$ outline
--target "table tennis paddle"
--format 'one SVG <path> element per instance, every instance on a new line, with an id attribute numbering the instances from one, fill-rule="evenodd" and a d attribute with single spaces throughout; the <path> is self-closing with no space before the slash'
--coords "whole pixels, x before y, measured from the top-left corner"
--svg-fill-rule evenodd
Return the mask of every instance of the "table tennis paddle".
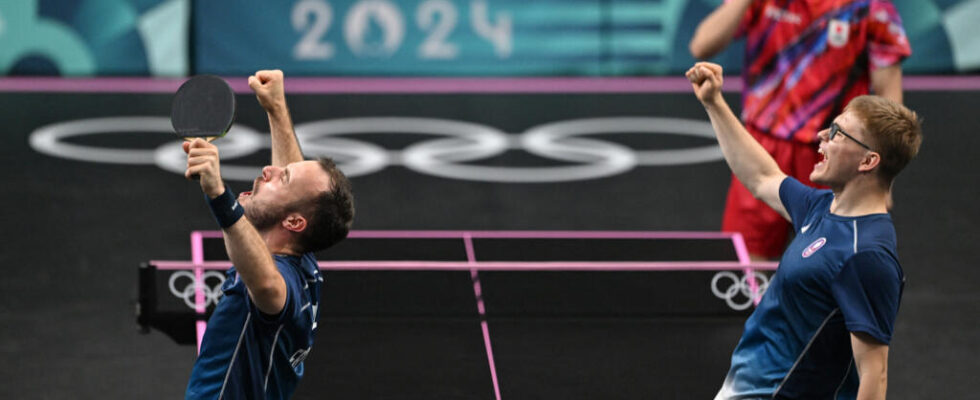
<path id="1" fill-rule="evenodd" d="M 210 141 L 223 136 L 227 133 L 234 121 L 236 106 L 234 93 L 228 83 L 221 78 L 213 75 L 197 75 L 183 83 L 177 91 L 173 100 L 171 112 L 171 122 L 177 136 L 189 140 L 200 137 Z"/>
<path id="2" fill-rule="evenodd" d="M 202 138 L 209 142 L 225 135 L 233 124 L 236 108 L 236 102 L 233 90 L 222 78 L 212 75 L 197 75 L 184 82 L 178 89 L 173 99 L 171 113 L 171 122 L 177 136 L 187 140 Z"/>

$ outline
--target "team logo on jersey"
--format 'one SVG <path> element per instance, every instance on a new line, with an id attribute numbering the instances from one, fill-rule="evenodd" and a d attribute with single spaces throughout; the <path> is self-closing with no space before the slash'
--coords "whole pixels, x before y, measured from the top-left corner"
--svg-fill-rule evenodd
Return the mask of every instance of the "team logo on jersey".
<path id="1" fill-rule="evenodd" d="M 826 241 L 827 241 L 825 237 L 822 237 L 817 239 L 804 249 L 802 253 L 802 258 L 808 258 L 825 245 Z"/>
<path id="2" fill-rule="evenodd" d="M 850 24 L 847 21 L 834 19 L 829 21 L 828 28 L 828 43 L 834 47 L 842 47 L 846 45 L 848 40 Z"/>

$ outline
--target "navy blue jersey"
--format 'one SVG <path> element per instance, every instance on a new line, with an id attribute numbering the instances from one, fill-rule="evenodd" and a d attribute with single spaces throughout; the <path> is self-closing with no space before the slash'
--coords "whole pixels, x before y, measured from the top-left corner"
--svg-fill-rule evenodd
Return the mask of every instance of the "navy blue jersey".
<path id="1" fill-rule="evenodd" d="M 731 368 L 716 399 L 760 399 L 764 398 L 851 399 L 856 396 L 858 379 L 853 362 L 850 332 L 863 332 L 886 345 L 890 342 L 904 282 L 904 276 L 897 259 L 895 231 L 889 214 L 874 214 L 857 217 L 844 217 L 831 214 L 829 210 L 834 197 L 831 191 L 809 188 L 793 178 L 786 178 L 780 186 L 779 196 L 792 221 L 796 235 L 781 258 L 779 267 L 759 305 L 746 322 L 743 335 L 732 356 Z"/>
<path id="2" fill-rule="evenodd" d="M 234 268 L 230 269 L 222 286 L 223 296 L 209 320 L 199 355 L 191 374 L 186 393 L 187 399 L 285 399 L 290 397 L 303 373 L 303 362 L 312 347 L 318 318 L 319 293 L 322 279 L 312 253 L 301 256 L 274 255 L 275 263 L 287 285 L 287 296 L 284 308 L 279 315 L 272 316 L 262 313 L 252 302 L 243 283 Z"/>

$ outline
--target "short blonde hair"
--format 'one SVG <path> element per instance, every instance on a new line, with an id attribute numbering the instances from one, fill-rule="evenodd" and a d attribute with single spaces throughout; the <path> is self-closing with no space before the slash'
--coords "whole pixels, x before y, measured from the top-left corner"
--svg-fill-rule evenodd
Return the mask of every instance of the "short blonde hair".
<path id="1" fill-rule="evenodd" d="M 851 100 L 844 111 L 853 113 L 863 122 L 868 139 L 873 143 L 873 148 L 882 157 L 878 170 L 880 175 L 886 183 L 891 182 L 898 174 L 918 153 L 922 140 L 921 123 L 916 113 L 900 104 L 880 96 L 862 95 Z"/>

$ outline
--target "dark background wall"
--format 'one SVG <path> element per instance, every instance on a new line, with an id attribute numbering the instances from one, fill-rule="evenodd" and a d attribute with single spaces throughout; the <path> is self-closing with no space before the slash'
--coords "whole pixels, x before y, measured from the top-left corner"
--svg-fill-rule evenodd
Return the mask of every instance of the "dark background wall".
<path id="1" fill-rule="evenodd" d="M 0 122 L 6 140 L 0 150 L 4 168 L 0 294 L 0 398 L 180 398 L 194 358 L 194 348 L 177 345 L 159 333 L 137 334 L 134 316 L 137 264 L 148 259 L 189 259 L 189 231 L 214 228 L 196 184 L 152 165 L 130 166 L 73 161 L 41 154 L 28 147 L 28 135 L 42 125 L 81 118 L 129 115 L 168 116 L 170 96 L 161 94 L 97 94 L 1 93 Z M 971 398 L 980 328 L 975 322 L 980 313 L 978 229 L 977 178 L 973 152 L 980 144 L 976 133 L 979 92 L 918 92 L 906 93 L 906 103 L 924 117 L 926 137 L 920 156 L 898 179 L 893 216 L 899 235 L 899 252 L 908 281 L 891 350 L 889 389 L 890 399 Z M 669 167 L 641 167 L 607 178 L 559 183 L 513 184 L 474 182 L 433 177 L 397 167 L 354 178 L 358 210 L 355 229 L 718 230 L 729 172 L 721 161 Z M 544 123 L 575 118 L 610 116 L 666 116 L 706 120 L 704 112 L 689 93 L 670 94 L 306 95 L 289 97 L 295 122 L 356 116 L 417 116 L 446 118 L 485 124 L 513 133 Z M 128 132 L 70 139 L 87 145 L 150 149 L 174 140 L 165 134 Z M 251 96 L 241 95 L 238 123 L 265 132 L 264 116 Z M 538 165 L 551 163 L 526 154 L 508 154 L 482 163 L 506 165 Z M 711 392 L 722 383 L 723 371 L 691 371 Z M 660 145 L 663 139 L 626 136 L 610 139 L 634 148 Z M 731 344 L 714 353 L 723 366 L 738 337 L 738 329 L 717 339 Z M 382 136 L 375 139 L 392 149 L 411 144 Z M 264 154 L 236 161 L 258 166 Z M 313 352 L 344 351 L 324 345 Z M 687 398 L 681 393 L 668 393 L 664 398 Z"/>

